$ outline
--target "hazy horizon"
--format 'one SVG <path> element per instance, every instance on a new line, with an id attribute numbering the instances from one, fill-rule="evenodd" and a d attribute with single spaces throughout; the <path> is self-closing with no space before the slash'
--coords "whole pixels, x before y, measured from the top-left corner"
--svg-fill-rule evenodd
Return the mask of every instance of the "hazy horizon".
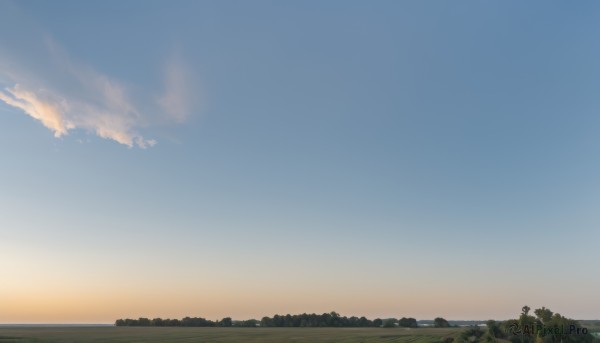
<path id="1" fill-rule="evenodd" d="M 360 1 L 55 1 L 25 1 L 0 1 L 0 323 L 111 323 L 118 318 L 197 316 L 242 319 L 274 314 L 336 312 L 349 316 L 465 319 L 516 318 L 523 306 L 546 307 L 572 319 L 598 318 L 600 277 L 593 269 L 600 258 L 600 161 L 597 156 L 600 145 L 600 55 L 599 2 L 493 1 L 482 2 Z"/>
<path id="2" fill-rule="evenodd" d="M 37 323 L 33 322 L 29 323 L 15 323 L 17 322 L 0 323 L 0 327 L 5 326 L 75 326 L 114 326 L 116 322 L 112 321 L 113 322 L 97 322 L 75 323 Z M 503 321 L 515 318 L 505 318 L 465 319 L 458 319 L 446 318 L 451 325 L 456 322 L 484 322 L 488 320 Z M 238 318 L 232 318 L 233 321 L 260 320 L 263 316 L 256 316 L 258 317 Z M 386 319 L 398 319 L 401 317 L 393 316 L 388 317 L 384 316 L 376 316 L 378 317 L 366 318 L 371 320 L 377 318 L 385 320 Z M 580 321 L 599 321 L 600 319 L 594 318 L 571 318 Z M 436 318 L 432 318 L 428 319 L 416 319 L 420 326 L 433 325 L 431 324 L 421 324 L 422 321 L 432 321 Z M 223 318 L 205 318 L 209 320 L 218 321 Z M 338 313 L 342 316 L 350 317 L 354 315 L 349 315 L 342 313 Z M 275 314 L 270 314 L 266 316 L 272 317 Z M 360 314 L 354 314 L 355 316 L 360 317 Z M 180 318 L 168 318 L 171 319 L 182 319 Z M 197 315 L 195 317 L 201 317 L 203 316 Z M 168 319 L 165 317 L 160 317 L 163 319 Z M 138 319 L 138 317 L 129 319 Z M 121 320 L 126 318 L 117 318 Z M 283 315 L 280 312 L 279 315 Z M 148 317 L 150 319 L 154 319 L 149 317 Z"/>

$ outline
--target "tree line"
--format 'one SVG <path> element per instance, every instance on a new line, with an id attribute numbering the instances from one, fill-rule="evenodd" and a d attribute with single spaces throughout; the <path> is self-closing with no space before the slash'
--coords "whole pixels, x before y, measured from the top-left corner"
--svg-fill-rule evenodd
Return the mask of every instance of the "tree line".
<path id="1" fill-rule="evenodd" d="M 477 325 L 468 327 L 459 332 L 451 332 L 438 343 L 491 343 L 498 342 L 525 343 L 600 343 L 600 339 L 595 338 L 590 332 L 577 321 L 563 316 L 544 307 L 535 310 L 530 314 L 531 308 L 524 306 L 518 318 L 501 321 L 487 320 L 485 329 Z M 419 327 L 417 319 L 404 317 L 399 319 L 392 318 L 384 319 L 378 318 L 371 320 L 364 317 L 350 317 L 342 316 L 335 312 L 319 314 L 306 314 L 265 316 L 260 320 L 253 319 L 242 321 L 235 321 L 228 317 L 214 321 L 198 317 L 186 317 L 182 319 L 165 319 L 157 318 L 119 319 L 115 322 L 115 326 L 170 326 L 193 327 L 339 327 L 382 327 L 387 328 L 398 327 L 415 328 Z M 437 317 L 431 322 L 433 327 L 440 328 L 452 327 L 445 318 Z"/>
<path id="2" fill-rule="evenodd" d="M 371 327 L 396 326 L 414 328 L 419 327 L 416 318 L 385 319 L 377 318 L 373 320 L 368 319 L 364 316 L 360 317 L 352 316 L 353 317 L 342 316 L 334 311 L 329 313 L 317 314 L 314 313 L 310 314 L 305 313 L 292 315 L 291 314 L 281 315 L 276 314 L 272 317 L 265 316 L 260 321 L 255 319 L 240 321 L 235 321 L 228 317 L 214 321 L 199 317 L 187 317 L 180 319 L 145 318 L 131 319 L 119 319 L 115 321 L 115 326 L 170 326 L 193 327 L 254 327 L 258 326 L 265 327 Z M 439 327 L 449 326 L 447 321 L 442 318 L 436 318 L 436 327 L 439 319 L 441 319 Z"/>

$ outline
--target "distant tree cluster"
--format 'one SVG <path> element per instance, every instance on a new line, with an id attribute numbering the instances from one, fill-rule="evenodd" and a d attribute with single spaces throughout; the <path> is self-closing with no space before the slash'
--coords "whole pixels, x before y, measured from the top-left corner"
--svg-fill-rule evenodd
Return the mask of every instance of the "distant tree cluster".
<path id="1" fill-rule="evenodd" d="M 305 313 L 297 315 L 274 315 L 272 318 L 268 317 L 263 317 L 260 323 L 260 326 L 271 327 L 378 327 L 383 325 L 383 321 L 380 319 L 370 320 L 363 316 L 359 318 L 355 316 L 351 317 L 341 316 L 335 312 L 329 312 L 331 313 L 315 314 L 307 314 Z"/>
<path id="2" fill-rule="evenodd" d="M 258 326 L 267 327 L 383 327 L 394 327 L 396 326 L 414 328 L 418 326 L 416 318 L 387 319 L 385 322 L 379 318 L 371 320 L 363 316 L 359 317 L 354 316 L 350 317 L 342 316 L 335 312 L 319 314 L 302 314 L 292 315 L 288 314 L 284 315 L 275 315 L 272 317 L 265 316 L 260 321 L 253 319 L 242 321 L 233 321 L 229 316 L 218 321 L 212 321 L 204 318 L 196 317 L 186 317 L 182 319 L 142 318 L 134 319 L 118 319 L 115 323 L 116 326 L 171 326 L 194 327 L 254 327 Z"/>
<path id="3" fill-rule="evenodd" d="M 188 327 L 228 327 L 233 325 L 233 321 L 229 316 L 219 321 L 213 321 L 199 317 L 186 317 L 182 319 L 167 319 L 157 318 L 151 319 L 142 317 L 137 319 L 118 319 L 115 323 L 116 326 L 152 326 L 161 327 L 166 326 L 171 327 L 175 326 Z"/>
<path id="4" fill-rule="evenodd" d="M 414 318 L 409 318 L 403 317 L 399 320 L 398 325 L 401 327 L 405 327 L 414 328 L 418 327 L 418 324 L 416 319 Z"/>

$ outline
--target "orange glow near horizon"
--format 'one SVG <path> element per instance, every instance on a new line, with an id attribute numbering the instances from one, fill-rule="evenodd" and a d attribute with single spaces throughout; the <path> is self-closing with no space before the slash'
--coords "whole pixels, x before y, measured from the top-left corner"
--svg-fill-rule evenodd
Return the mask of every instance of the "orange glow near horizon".
<path id="1" fill-rule="evenodd" d="M 293 287 L 286 291 L 265 287 L 262 292 L 252 288 L 244 291 L 227 288 L 221 290 L 204 288 L 172 289 L 137 289 L 130 287 L 121 289 L 114 287 L 109 289 L 79 290 L 75 288 L 61 289 L 48 289 L 41 285 L 38 289 L 21 292 L 0 293 L 1 312 L 0 323 L 112 323 L 115 319 L 144 317 L 181 318 L 187 316 L 197 316 L 214 320 L 229 316 L 235 319 L 245 319 L 291 313 L 320 313 L 334 311 L 347 316 L 364 315 L 370 318 L 411 316 L 420 319 L 431 319 L 438 315 L 450 319 L 505 319 L 517 315 L 519 308 L 516 304 L 508 306 L 511 300 L 487 294 L 435 294 L 432 289 L 422 293 L 407 292 L 404 296 L 390 289 L 370 293 L 366 290 L 343 289 L 339 292 L 305 291 Z M 486 312 L 488 309 L 501 310 L 494 313 Z M 496 313 L 506 313 L 501 318 Z"/>

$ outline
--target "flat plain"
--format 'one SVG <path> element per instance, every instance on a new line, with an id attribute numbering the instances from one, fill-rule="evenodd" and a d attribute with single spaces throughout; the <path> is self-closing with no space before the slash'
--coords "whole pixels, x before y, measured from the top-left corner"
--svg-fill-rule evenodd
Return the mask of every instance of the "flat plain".
<path id="1" fill-rule="evenodd" d="M 355 343 L 362 342 L 368 343 L 375 342 L 428 343 L 440 342 L 444 337 L 452 337 L 460 332 L 461 328 L 418 328 L 414 329 L 404 328 L 205 328 L 183 327 L 0 327 L 0 343 L 25 343 L 34 342 L 38 343 L 59 342 L 71 343 L 92 342 L 172 342 L 176 343 L 205 342 L 219 342 L 223 343 L 236 342 L 337 342 Z"/>

